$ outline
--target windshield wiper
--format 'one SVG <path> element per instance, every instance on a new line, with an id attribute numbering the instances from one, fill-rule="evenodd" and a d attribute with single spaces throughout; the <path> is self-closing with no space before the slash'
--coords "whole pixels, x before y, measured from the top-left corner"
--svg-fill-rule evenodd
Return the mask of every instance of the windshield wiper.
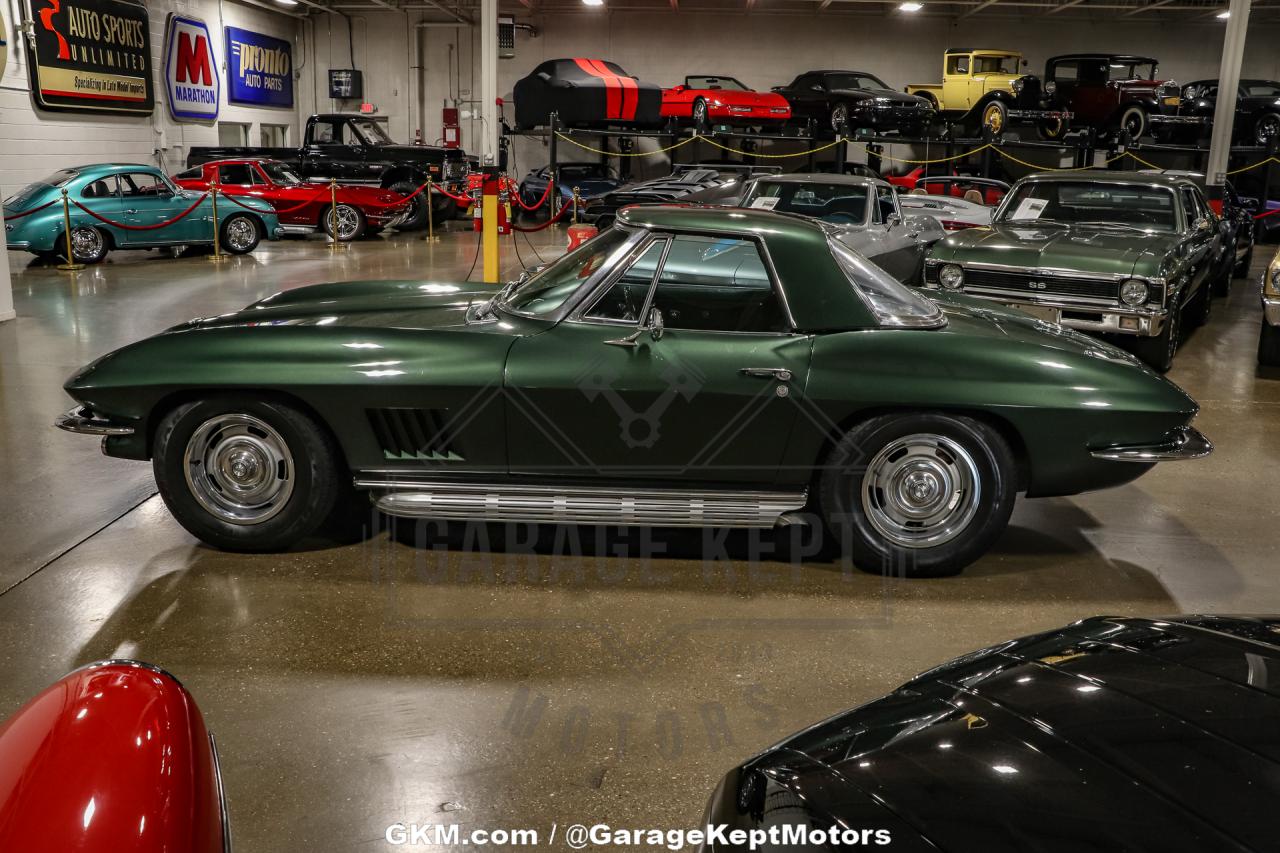
<path id="1" fill-rule="evenodd" d="M 1146 233 L 1147 229 L 1141 227 L 1126 223 L 1098 220 L 1100 221 L 1083 221 L 1076 224 L 1083 226 L 1104 227 L 1122 228 Z"/>

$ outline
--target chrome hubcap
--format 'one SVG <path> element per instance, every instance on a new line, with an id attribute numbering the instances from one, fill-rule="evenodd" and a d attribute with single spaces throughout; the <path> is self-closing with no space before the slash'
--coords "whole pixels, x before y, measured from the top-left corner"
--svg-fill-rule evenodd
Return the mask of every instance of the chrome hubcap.
<path id="1" fill-rule="evenodd" d="M 1275 136 L 1280 128 L 1280 120 L 1273 118 L 1265 118 L 1258 124 L 1257 136 L 1260 141 L 1265 143 Z"/>
<path id="2" fill-rule="evenodd" d="M 294 487 L 294 463 L 287 444 L 275 429 L 260 419 L 246 414 L 224 414 L 208 419 L 197 428 L 188 442 L 184 457 L 184 468 L 189 489 L 201 507 L 225 522 L 244 525 L 259 524 L 276 515 L 288 502 Z"/>
<path id="3" fill-rule="evenodd" d="M 100 254 L 102 247 L 102 237 L 96 228 L 75 228 L 71 233 L 72 253 L 78 258 L 92 258 Z"/>
<path id="4" fill-rule="evenodd" d="M 1000 132 L 1002 125 L 1002 119 L 1000 111 L 997 107 L 992 106 L 988 108 L 986 115 L 986 124 L 988 128 L 994 132 Z"/>
<path id="5" fill-rule="evenodd" d="M 340 240 L 351 240 L 357 229 L 359 219 L 357 211 L 348 205 L 339 205 L 336 209 L 337 229 Z"/>
<path id="6" fill-rule="evenodd" d="M 237 217 L 228 222 L 225 241 L 230 248 L 237 250 L 245 250 L 251 245 L 256 234 L 256 229 L 253 223 L 245 217 Z"/>
<path id="7" fill-rule="evenodd" d="M 916 434 L 896 439 L 879 451 L 871 461 L 863 478 L 862 505 L 867 518 L 878 532 L 896 545 L 911 548 L 922 548 L 940 545 L 958 536 L 973 519 L 979 506 L 981 487 L 977 466 L 970 454 L 955 440 L 942 435 Z"/>
<path id="8" fill-rule="evenodd" d="M 835 108 L 832 115 L 832 124 L 833 130 L 840 130 L 847 122 L 847 109 L 843 104 Z"/>

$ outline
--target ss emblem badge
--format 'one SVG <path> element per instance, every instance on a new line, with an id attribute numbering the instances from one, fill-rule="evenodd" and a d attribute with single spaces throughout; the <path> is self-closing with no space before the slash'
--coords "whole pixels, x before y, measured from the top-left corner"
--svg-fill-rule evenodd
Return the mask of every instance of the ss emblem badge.
<path id="1" fill-rule="evenodd" d="M 1028 284 L 1029 289 L 1046 290 L 1048 285 L 1044 282 L 1030 281 Z"/>

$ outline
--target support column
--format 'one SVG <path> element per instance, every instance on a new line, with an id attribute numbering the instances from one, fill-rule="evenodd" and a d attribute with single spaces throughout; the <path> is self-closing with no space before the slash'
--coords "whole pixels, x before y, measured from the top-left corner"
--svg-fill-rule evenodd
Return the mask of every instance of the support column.
<path id="1" fill-rule="evenodd" d="M 480 147 L 481 166 L 485 173 L 485 186 L 482 205 L 483 281 L 495 284 L 499 279 L 499 245 L 497 203 L 498 138 L 501 131 L 497 103 L 498 36 L 497 32 L 498 0 L 482 0 L 480 28 L 481 53 L 480 74 L 480 93 L 482 124 L 482 137 Z M 496 190 L 490 194 L 491 186 Z"/>
<path id="2" fill-rule="evenodd" d="M 1209 156 L 1206 177 L 1207 188 L 1211 201 L 1221 202 L 1229 157 L 1243 54 L 1251 5 L 1251 0 L 1231 0 L 1224 38 Z"/>
<path id="3" fill-rule="evenodd" d="M 7 257 L 0 259 L 0 321 L 12 320 L 16 316 L 13 299 L 10 272 Z"/>

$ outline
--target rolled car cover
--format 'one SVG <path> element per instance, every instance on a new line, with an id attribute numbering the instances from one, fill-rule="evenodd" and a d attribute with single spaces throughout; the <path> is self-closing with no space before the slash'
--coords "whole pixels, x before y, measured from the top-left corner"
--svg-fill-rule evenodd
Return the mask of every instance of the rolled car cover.
<path id="1" fill-rule="evenodd" d="M 223 853 L 227 850 L 217 765 L 204 721 L 190 694 L 171 676 L 151 666 L 130 661 L 112 661 L 82 667 L 45 689 L 0 725 L 0 850 L 72 853 Z"/>
<path id="2" fill-rule="evenodd" d="M 547 125 L 551 113 L 556 112 L 565 124 L 657 126 L 661 121 L 661 87 L 635 80 L 614 63 L 599 59 L 574 58 L 545 61 L 532 73 L 516 83 L 513 91 L 517 122 L 522 128 Z"/>

